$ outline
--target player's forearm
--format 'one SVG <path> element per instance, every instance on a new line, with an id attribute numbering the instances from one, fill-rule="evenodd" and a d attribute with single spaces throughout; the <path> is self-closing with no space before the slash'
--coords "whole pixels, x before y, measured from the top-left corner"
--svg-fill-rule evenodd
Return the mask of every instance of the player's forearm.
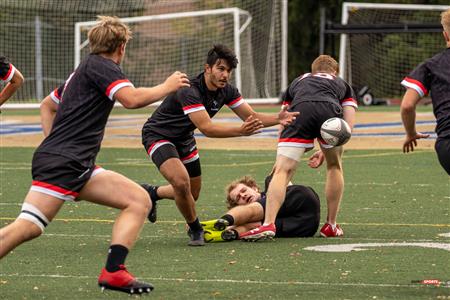
<path id="1" fill-rule="evenodd" d="M 255 118 L 259 119 L 262 123 L 264 127 L 268 127 L 276 125 L 280 123 L 279 120 L 278 115 L 267 114 L 261 113 L 255 113 L 254 116 Z"/>
<path id="2" fill-rule="evenodd" d="M 240 127 L 227 127 L 211 123 L 210 125 L 204 128 L 199 128 L 199 129 L 205 136 L 213 138 L 220 138 L 237 137 L 242 136 L 242 135 Z"/>
<path id="3" fill-rule="evenodd" d="M 420 98 L 419 94 L 415 90 L 411 89 L 407 89 L 401 103 L 400 110 L 402 120 L 407 136 L 414 136 L 416 133 L 415 123 L 416 119 L 416 106 Z"/>
<path id="4" fill-rule="evenodd" d="M 134 97 L 126 107 L 129 108 L 141 108 L 158 101 L 167 96 L 171 91 L 166 88 L 165 84 L 162 84 L 149 88 L 140 87 L 142 88 L 136 88 L 134 92 Z"/>
<path id="5" fill-rule="evenodd" d="M 21 85 L 17 83 L 13 83 L 9 82 L 1 92 L 0 95 L 0 106 L 5 102 L 17 91 L 20 86 Z"/>
<path id="6" fill-rule="evenodd" d="M 352 132 L 354 127 L 355 122 L 355 118 L 356 112 L 355 108 L 352 106 L 344 106 L 343 111 L 343 116 L 344 120 L 348 123 L 351 129 Z"/>
<path id="7" fill-rule="evenodd" d="M 8 82 L 4 88 L 0 93 L 0 106 L 10 98 L 20 87 L 23 84 L 24 80 L 23 76 L 18 69 L 15 69 L 14 75 L 13 76 L 10 82 Z"/>
<path id="8" fill-rule="evenodd" d="M 415 108 L 409 107 L 403 107 L 402 105 L 401 110 L 401 116 L 403 125 L 408 136 L 413 136 L 416 134 L 416 130 L 415 125 L 416 115 Z"/>

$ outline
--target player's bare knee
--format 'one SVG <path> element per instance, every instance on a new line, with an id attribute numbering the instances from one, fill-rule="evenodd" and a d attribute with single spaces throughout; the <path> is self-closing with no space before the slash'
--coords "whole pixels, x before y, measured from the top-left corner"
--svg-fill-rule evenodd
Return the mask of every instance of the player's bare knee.
<path id="1" fill-rule="evenodd" d="M 180 178 L 176 180 L 172 183 L 172 187 L 173 186 L 175 193 L 176 193 L 185 195 L 191 193 L 191 188 L 189 178 Z"/>
<path id="2" fill-rule="evenodd" d="M 133 209 L 146 215 L 147 215 L 150 210 L 152 206 L 152 204 L 150 198 L 148 194 L 145 190 L 139 188 L 139 192 L 134 193 L 132 200 L 130 203 L 129 208 Z"/>

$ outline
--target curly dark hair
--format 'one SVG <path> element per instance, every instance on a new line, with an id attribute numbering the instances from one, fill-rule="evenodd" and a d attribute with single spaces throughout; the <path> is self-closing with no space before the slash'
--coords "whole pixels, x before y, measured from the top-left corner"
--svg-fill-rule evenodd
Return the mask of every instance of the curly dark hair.
<path id="1" fill-rule="evenodd" d="M 241 178 L 233 181 L 225 188 L 227 209 L 230 209 L 238 205 L 235 201 L 235 199 L 231 199 L 230 194 L 230 193 L 237 185 L 241 183 L 251 188 L 256 188 L 258 192 L 260 191 L 260 187 L 257 185 L 256 181 L 253 177 L 249 176 L 245 176 Z"/>
<path id="2" fill-rule="evenodd" d="M 224 45 L 220 44 L 215 44 L 213 48 L 208 51 L 206 62 L 209 66 L 212 66 L 216 64 L 217 60 L 218 60 L 222 59 L 226 61 L 229 66 L 233 69 L 237 68 L 238 60 L 233 50 Z"/>

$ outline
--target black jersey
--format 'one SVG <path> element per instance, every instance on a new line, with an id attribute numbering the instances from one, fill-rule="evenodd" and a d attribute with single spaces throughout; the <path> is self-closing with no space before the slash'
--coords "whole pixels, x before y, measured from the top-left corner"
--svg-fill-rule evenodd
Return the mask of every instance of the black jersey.
<path id="1" fill-rule="evenodd" d="M 121 88 L 132 85 L 122 72 L 120 66 L 111 60 L 98 55 L 91 54 L 83 60 L 79 66 L 66 82 L 65 86 L 51 131 L 49 135 L 38 148 L 36 152 L 57 154 L 71 158 L 87 166 L 93 166 L 102 141 L 107 120 L 114 103 L 114 94 Z"/>
<path id="2" fill-rule="evenodd" d="M 298 104 L 298 103 L 308 101 L 308 102 L 325 101 L 334 103 L 343 106 L 350 106 L 357 107 L 357 101 L 353 90 L 342 78 L 326 73 L 307 73 L 295 79 L 290 85 L 282 97 L 283 103 L 291 106 L 292 107 Z"/>
<path id="3" fill-rule="evenodd" d="M 316 213 L 320 214 L 320 201 L 318 196 L 314 190 L 310 187 L 305 186 L 301 185 L 290 185 L 286 187 L 285 199 L 279 211 L 276 218 L 284 218 L 294 216 L 299 214 L 303 214 Z M 273 174 L 270 175 L 265 178 L 265 190 L 261 193 L 261 197 L 258 201 L 265 209 L 266 201 L 266 195 L 269 185 L 270 181 L 272 180 Z"/>
<path id="4" fill-rule="evenodd" d="M 426 96 L 430 90 L 434 114 L 437 121 L 436 132 L 439 137 L 446 137 L 450 136 L 450 47 L 417 66 L 401 83 L 404 87 L 414 89 L 421 97 Z"/>
<path id="5" fill-rule="evenodd" d="M 190 80 L 190 87 L 183 88 L 169 95 L 155 111 L 143 126 L 143 139 L 148 136 L 156 133 L 161 136 L 169 138 L 191 137 L 196 127 L 189 118 L 190 113 L 202 110 L 206 110 L 211 118 L 220 110 L 223 105 L 227 105 L 231 108 L 235 108 L 241 105 L 243 101 L 239 91 L 234 86 L 227 84 L 225 87 L 213 92 L 208 90 L 204 78 L 204 73 L 200 73 L 196 78 Z"/>
<path id="6" fill-rule="evenodd" d="M 6 83 L 10 81 L 12 78 L 15 72 L 15 67 L 10 63 L 6 57 L 2 56 L 0 56 L 0 80 L 6 82 Z"/>

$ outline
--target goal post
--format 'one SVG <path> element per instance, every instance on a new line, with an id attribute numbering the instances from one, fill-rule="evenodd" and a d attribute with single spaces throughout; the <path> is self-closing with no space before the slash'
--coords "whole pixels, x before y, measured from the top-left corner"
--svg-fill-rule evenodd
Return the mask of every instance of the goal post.
<path id="1" fill-rule="evenodd" d="M 400 99 L 404 91 L 400 84 L 401 80 L 419 63 L 437 53 L 445 48 L 445 42 L 442 36 L 442 30 L 440 26 L 440 13 L 450 8 L 448 5 L 424 5 L 402 4 L 344 2 L 342 8 L 342 15 L 341 24 L 349 28 L 362 28 L 352 33 L 344 33 L 340 35 L 339 63 L 340 75 L 356 88 L 368 87 L 376 98 L 387 99 Z M 378 28 L 392 28 L 384 31 Z"/>

